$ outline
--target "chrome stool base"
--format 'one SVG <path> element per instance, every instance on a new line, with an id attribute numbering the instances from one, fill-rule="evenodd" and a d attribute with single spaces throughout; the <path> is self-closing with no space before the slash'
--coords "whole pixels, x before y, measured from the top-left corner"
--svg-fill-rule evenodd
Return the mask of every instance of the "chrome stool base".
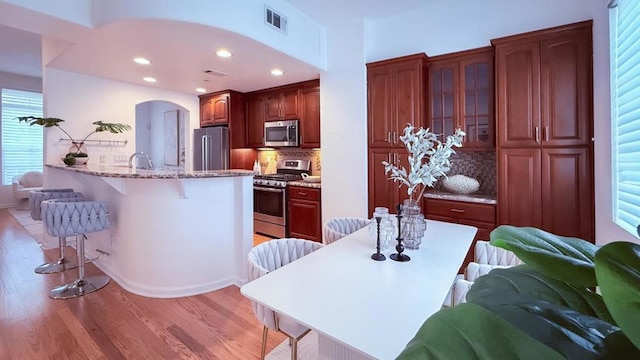
<path id="1" fill-rule="evenodd" d="M 49 292 L 49 297 L 53 299 L 61 299 L 61 300 L 79 297 L 96 291 L 106 286 L 110 281 L 109 276 L 99 275 L 97 276 L 87 276 L 82 279 L 78 279 L 70 283 L 58 285 Z"/>
<path id="2" fill-rule="evenodd" d="M 62 272 L 68 270 L 74 269 L 78 266 L 75 260 L 70 259 L 66 258 L 62 258 L 57 261 L 50 263 L 46 263 L 39 266 L 35 268 L 35 273 L 42 274 L 48 274 Z"/>

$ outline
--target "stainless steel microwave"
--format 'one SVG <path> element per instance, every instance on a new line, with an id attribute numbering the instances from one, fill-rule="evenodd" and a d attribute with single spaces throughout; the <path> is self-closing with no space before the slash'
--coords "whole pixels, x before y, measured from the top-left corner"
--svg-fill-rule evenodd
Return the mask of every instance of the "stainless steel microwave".
<path id="1" fill-rule="evenodd" d="M 299 120 L 288 120 L 286 121 L 269 121 L 265 122 L 265 128 L 264 132 L 265 138 L 265 147 L 296 147 L 300 145 L 299 128 Z"/>

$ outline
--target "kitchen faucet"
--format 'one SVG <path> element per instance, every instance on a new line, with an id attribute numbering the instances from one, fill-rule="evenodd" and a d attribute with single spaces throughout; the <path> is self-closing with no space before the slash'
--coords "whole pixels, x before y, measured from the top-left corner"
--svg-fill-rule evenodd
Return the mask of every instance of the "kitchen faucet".
<path id="1" fill-rule="evenodd" d="M 135 157 L 139 155 L 144 156 L 147 160 L 149 169 L 153 169 L 153 163 L 149 156 L 146 153 L 142 152 L 135 152 L 129 157 L 128 162 L 128 166 L 129 168 L 133 168 L 133 161 Z"/>

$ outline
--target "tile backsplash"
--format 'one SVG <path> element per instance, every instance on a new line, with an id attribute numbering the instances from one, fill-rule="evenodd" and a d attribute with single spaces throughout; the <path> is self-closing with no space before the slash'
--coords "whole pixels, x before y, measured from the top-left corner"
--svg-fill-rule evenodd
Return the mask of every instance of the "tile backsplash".
<path id="1" fill-rule="evenodd" d="M 495 196 L 497 192 L 497 168 L 496 155 L 495 151 L 459 151 L 450 157 L 451 168 L 447 175 L 450 176 L 460 174 L 477 179 L 480 184 L 480 190 L 476 193 L 486 195 Z M 437 190 L 443 190 L 441 177 L 434 188 Z"/>
<path id="2" fill-rule="evenodd" d="M 294 148 L 289 149 L 281 148 L 282 149 L 270 150 L 262 150 L 258 152 L 258 159 L 262 169 L 262 173 L 265 173 L 270 160 L 273 161 L 291 159 L 311 160 L 310 169 L 310 175 L 321 175 L 321 151 L 317 150 Z"/>

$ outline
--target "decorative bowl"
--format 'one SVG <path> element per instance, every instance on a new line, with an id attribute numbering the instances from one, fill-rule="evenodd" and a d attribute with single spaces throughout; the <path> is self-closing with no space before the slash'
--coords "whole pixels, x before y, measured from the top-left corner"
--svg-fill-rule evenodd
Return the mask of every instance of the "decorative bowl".
<path id="1" fill-rule="evenodd" d="M 86 162 L 87 164 L 89 158 L 87 157 L 77 157 L 76 155 L 75 160 L 75 165 L 86 165 Z"/>
<path id="2" fill-rule="evenodd" d="M 443 186 L 447 191 L 458 194 L 471 194 L 479 190 L 480 184 L 476 179 L 459 174 L 447 177 L 443 181 Z"/>

